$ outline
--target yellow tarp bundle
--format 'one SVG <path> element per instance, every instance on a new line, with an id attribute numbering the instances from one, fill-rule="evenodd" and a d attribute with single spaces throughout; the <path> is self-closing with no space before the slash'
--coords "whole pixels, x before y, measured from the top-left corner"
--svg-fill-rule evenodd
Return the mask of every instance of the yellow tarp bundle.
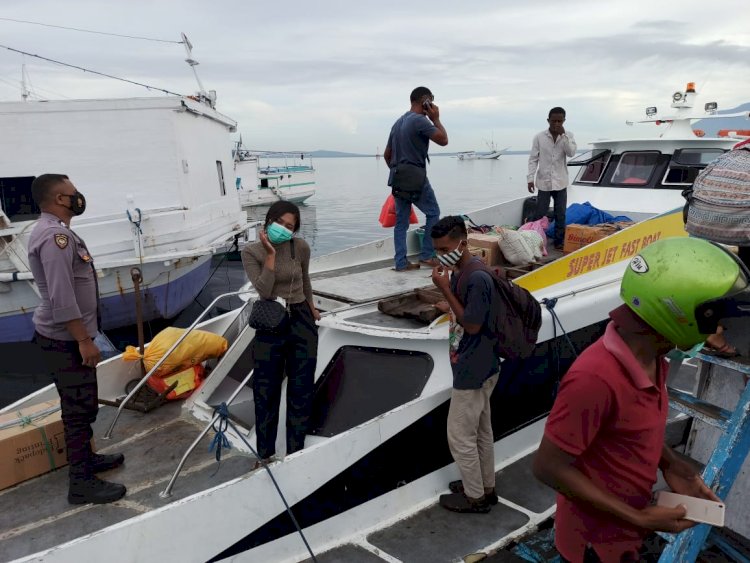
<path id="1" fill-rule="evenodd" d="M 156 377 L 165 377 L 199 364 L 207 359 L 221 356 L 228 349 L 228 342 L 224 337 L 210 332 L 199 330 L 193 330 L 167 358 L 154 375 Z M 151 370 L 162 357 L 183 334 L 185 329 L 170 327 L 159 332 L 145 349 L 143 357 L 144 366 L 147 372 Z M 125 361 L 135 361 L 141 359 L 138 349 L 132 346 L 128 346 L 122 356 Z"/>

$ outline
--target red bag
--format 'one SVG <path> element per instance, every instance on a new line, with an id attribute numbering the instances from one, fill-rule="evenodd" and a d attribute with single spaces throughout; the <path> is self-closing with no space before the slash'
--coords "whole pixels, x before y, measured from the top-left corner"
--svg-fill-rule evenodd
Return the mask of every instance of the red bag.
<path id="1" fill-rule="evenodd" d="M 390 228 L 395 226 L 396 222 L 396 210 L 395 199 L 393 195 L 389 195 L 382 207 L 379 219 L 380 224 L 385 228 Z M 411 205 L 409 223 L 414 224 L 418 224 L 418 219 Z"/>

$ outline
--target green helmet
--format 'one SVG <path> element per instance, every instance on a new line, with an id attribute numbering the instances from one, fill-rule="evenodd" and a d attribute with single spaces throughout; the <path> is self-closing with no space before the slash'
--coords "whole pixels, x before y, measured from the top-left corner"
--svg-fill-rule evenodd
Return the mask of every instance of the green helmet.
<path id="1" fill-rule="evenodd" d="M 708 335 L 715 331 L 719 318 L 708 319 L 720 308 L 705 307 L 707 303 L 720 303 L 725 296 L 747 291 L 747 279 L 737 260 L 727 251 L 712 243 L 701 239 L 685 237 L 676 237 L 658 241 L 646 247 L 632 259 L 622 278 L 620 295 L 628 306 L 657 332 L 667 338 L 679 348 L 687 349 L 705 340 Z"/>

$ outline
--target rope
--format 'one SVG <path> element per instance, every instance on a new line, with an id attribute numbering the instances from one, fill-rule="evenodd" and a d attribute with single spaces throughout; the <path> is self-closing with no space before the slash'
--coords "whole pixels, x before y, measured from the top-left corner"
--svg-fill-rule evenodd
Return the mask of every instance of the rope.
<path id="1" fill-rule="evenodd" d="M 1 17 L 0 18 L 1 21 L 5 21 L 17 23 L 22 23 L 47 27 L 81 32 L 95 34 L 110 36 L 133 39 L 150 41 L 177 44 L 183 44 L 182 41 L 169 40 L 140 36 L 134 36 L 86 29 L 63 26 L 32 21 Z"/>
<path id="2" fill-rule="evenodd" d="M 231 446 L 226 436 L 226 432 L 227 428 L 231 428 L 240 438 L 253 454 L 260 459 L 257 452 L 248 442 L 243 435 L 230 420 L 227 404 L 223 402 L 215 409 L 215 414 L 219 414 L 218 429 L 216 423 L 212 427 L 217 432 L 209 448 L 209 453 L 216 447 L 216 460 L 220 461 L 222 448 L 230 449 Z M 261 461 L 261 465 L 268 473 L 293 523 L 314 563 L 317 563 L 317 559 L 310 546 L 303 532 L 268 465 Z"/>
<path id="3" fill-rule="evenodd" d="M 142 234 L 143 234 L 141 226 L 142 218 L 142 213 L 140 208 L 135 208 L 134 211 L 137 212 L 138 219 L 134 220 L 131 215 L 130 210 L 126 210 L 127 217 L 130 222 L 137 230 L 138 254 L 140 265 L 143 266 L 143 251 Z"/>
<path id="4" fill-rule="evenodd" d="M 135 208 L 134 211 L 136 211 L 138 215 L 138 219 L 134 220 L 131 215 L 130 210 L 126 210 L 127 216 L 129 220 L 138 230 L 139 234 L 143 235 L 141 227 L 142 217 L 142 213 L 140 208 Z"/>
<path id="5" fill-rule="evenodd" d="M 0 44 L 0 47 L 13 52 L 25 55 L 56 64 L 112 79 L 124 82 L 143 87 L 147 89 L 162 92 L 166 94 L 178 96 L 182 97 L 182 95 L 168 90 L 123 78 L 74 65 L 48 58 L 43 56 L 30 53 Z"/>
<path id="6" fill-rule="evenodd" d="M 578 358 L 578 353 L 573 343 L 558 316 L 555 310 L 558 298 L 545 298 L 540 301 L 549 312 L 553 320 L 553 357 L 556 367 L 557 380 L 556 380 L 553 391 L 553 396 L 556 396 L 558 390 L 561 377 L 560 360 L 560 351 L 557 342 L 557 326 L 559 326 L 566 341 L 570 347 L 575 357 Z"/>
<path id="7" fill-rule="evenodd" d="M 38 414 L 34 417 L 28 415 L 24 415 L 19 411 L 17 414 L 17 419 L 22 428 L 29 425 L 35 427 L 40 433 L 48 459 L 51 470 L 57 469 L 54 458 L 52 447 L 47 437 L 44 427 L 38 427 L 34 422 L 34 418 L 43 418 Z"/>

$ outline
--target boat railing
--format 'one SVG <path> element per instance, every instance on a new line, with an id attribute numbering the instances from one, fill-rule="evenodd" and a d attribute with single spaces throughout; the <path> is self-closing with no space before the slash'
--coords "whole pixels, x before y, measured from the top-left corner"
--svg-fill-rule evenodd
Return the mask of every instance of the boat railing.
<path id="1" fill-rule="evenodd" d="M 254 289 L 248 288 L 241 290 L 222 294 L 216 297 L 202 312 L 149 371 L 142 377 L 138 383 L 127 395 L 120 403 L 117 411 L 106 433 L 104 434 L 103 439 L 107 440 L 111 438 L 114 428 L 122 412 L 125 407 L 145 384 L 154 373 L 163 365 L 165 361 L 206 316 L 220 300 L 246 293 L 254 292 Z"/>
<path id="2" fill-rule="evenodd" d="M 190 455 L 209 431 L 219 420 L 222 415 L 217 410 L 213 415 L 210 421 L 186 450 L 165 489 L 160 494 L 160 498 L 169 498 L 172 494 L 173 487 L 187 460 Z M 239 394 L 246 386 L 253 374 L 254 370 L 252 368 L 225 402 L 226 406 L 230 406 Z"/>

